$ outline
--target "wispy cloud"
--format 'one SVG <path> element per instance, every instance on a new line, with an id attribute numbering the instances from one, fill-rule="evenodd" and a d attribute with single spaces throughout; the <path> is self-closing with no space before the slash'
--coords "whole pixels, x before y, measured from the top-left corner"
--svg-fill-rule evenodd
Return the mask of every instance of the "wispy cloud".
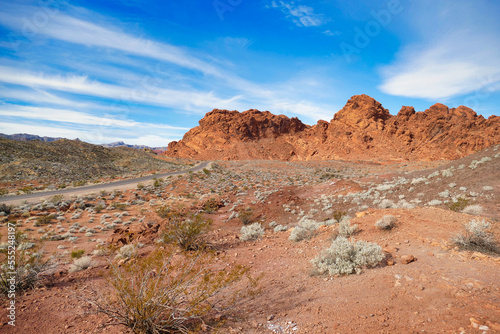
<path id="1" fill-rule="evenodd" d="M 479 89 L 486 88 L 491 91 L 497 89 L 495 84 L 500 81 L 500 42 L 495 32 L 499 28 L 486 23 L 478 9 L 479 5 L 472 7 L 466 4 L 453 3 L 452 6 L 447 6 L 443 15 L 429 26 L 428 31 L 424 29 L 427 25 L 424 17 L 419 16 L 418 28 L 422 36 L 420 43 L 405 46 L 400 52 L 394 62 L 380 69 L 383 81 L 379 88 L 384 92 L 392 95 L 430 99 L 446 99 L 473 92 Z M 464 22 L 464 28 L 457 27 L 456 22 Z M 440 15 L 439 8 L 435 8 L 437 15 Z"/>
<path id="2" fill-rule="evenodd" d="M 307 100 L 307 85 L 302 81 L 257 82 L 237 75 L 239 63 L 204 52 L 162 42 L 128 31 L 117 22 L 80 8 L 62 8 L 30 37 L 33 43 L 43 45 L 43 50 L 28 62 L 23 60 L 23 52 L 11 59 L 0 58 L 0 102 L 0 132 L 30 132 L 41 135 L 75 138 L 97 143 L 121 140 L 131 143 L 151 145 L 156 139 L 161 142 L 150 146 L 166 145 L 169 140 L 179 140 L 187 128 L 171 125 L 184 123 L 178 118 L 194 115 L 202 115 L 214 108 L 245 110 L 252 108 L 268 109 L 274 112 L 303 116 L 307 122 L 332 118 L 328 104 Z M 6 3 L 1 1 L 0 24 L 23 35 L 23 17 L 31 18 L 40 8 L 32 6 Z M 291 4 L 288 12 L 305 26 L 318 25 L 321 19 L 308 7 Z M 244 50 L 253 42 L 243 37 L 226 37 L 221 41 L 226 48 Z M 162 118 L 159 122 L 152 122 L 153 118 Z"/>
<path id="3" fill-rule="evenodd" d="M 279 9 L 298 26 L 304 27 L 319 26 L 323 25 L 326 22 L 323 16 L 319 14 L 315 14 L 313 8 L 308 6 L 302 5 L 298 5 L 293 1 L 272 1 L 270 7 Z"/>

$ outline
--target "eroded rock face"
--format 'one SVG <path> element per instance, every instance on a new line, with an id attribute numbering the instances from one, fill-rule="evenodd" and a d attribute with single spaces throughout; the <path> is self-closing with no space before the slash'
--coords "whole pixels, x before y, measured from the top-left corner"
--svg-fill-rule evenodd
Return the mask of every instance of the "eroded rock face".
<path id="1" fill-rule="evenodd" d="M 273 159 L 284 160 L 315 160 L 338 159 L 379 161 L 402 160 L 425 160 L 454 159 L 468 155 L 489 146 L 500 142 L 500 117 L 492 116 L 487 119 L 476 114 L 472 109 L 462 106 L 450 109 L 446 106 L 439 103 L 432 106 L 424 112 L 415 112 L 413 107 L 403 106 L 396 116 L 391 115 L 378 101 L 366 95 L 357 95 L 352 97 L 330 122 L 321 120 L 314 126 L 305 125 L 298 118 L 289 118 L 283 115 L 275 115 L 267 111 L 263 112 L 253 109 L 242 112 L 215 109 L 199 121 L 200 125 L 188 131 L 180 141 L 170 143 L 166 154 L 174 157 L 216 160 Z"/>

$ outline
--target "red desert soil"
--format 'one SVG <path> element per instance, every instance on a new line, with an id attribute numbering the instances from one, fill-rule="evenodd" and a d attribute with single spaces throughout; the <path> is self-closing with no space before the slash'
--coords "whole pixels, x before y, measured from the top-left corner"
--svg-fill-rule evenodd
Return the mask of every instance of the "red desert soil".
<path id="1" fill-rule="evenodd" d="M 357 164 L 350 162 L 286 162 L 256 161 L 215 163 L 211 171 L 164 180 L 162 186 L 84 197 L 61 210 L 60 228 L 55 225 L 36 227 L 25 217 L 9 217 L 22 221 L 20 229 L 37 239 L 51 229 L 66 233 L 74 223 L 97 230 L 93 237 L 85 237 L 85 232 L 74 232 L 78 239 L 71 243 L 68 239 L 44 242 L 46 254 L 61 253 L 60 263 L 51 283 L 18 296 L 16 302 L 17 316 L 15 329 L 7 324 L 5 307 L 0 310 L 0 333 L 130 333 L 126 328 L 119 326 L 104 327 L 111 322 L 106 316 L 93 314 L 88 304 L 76 297 L 86 295 L 90 286 L 106 287 L 101 273 L 109 268 L 105 257 L 93 256 L 96 267 L 74 273 L 67 272 L 72 258 L 61 252 L 82 249 L 90 255 L 100 241 L 116 242 L 119 231 L 128 228 L 137 234 L 134 243 L 144 243 L 139 253 L 144 254 L 153 249 L 158 235 L 148 229 L 147 223 L 163 223 L 154 211 L 161 205 L 199 208 L 202 203 L 213 196 L 226 204 L 211 214 L 203 214 L 214 221 L 208 240 L 221 252 L 218 260 L 221 265 L 243 264 L 249 267 L 253 276 L 264 274 L 259 284 L 262 291 L 255 299 L 229 315 L 220 333 L 233 333 L 500 333 L 500 257 L 474 252 L 460 252 L 449 240 L 473 219 L 490 221 L 494 233 L 499 237 L 500 149 L 496 146 L 457 161 L 390 165 Z M 293 228 L 305 213 L 318 222 L 328 218 L 337 210 L 346 211 L 361 231 L 350 239 L 375 242 L 384 249 L 387 258 L 376 267 L 362 270 L 361 274 L 338 277 L 316 275 L 310 261 L 332 243 L 338 224 L 320 227 L 311 239 L 295 242 L 288 239 L 292 230 L 276 233 L 269 225 L 272 221 Z M 239 239 L 242 223 L 232 214 L 247 207 L 253 208 L 254 220 L 261 222 L 266 232 L 260 240 L 243 241 Z M 448 210 L 451 198 L 463 194 L 473 204 L 480 204 L 484 212 L 473 215 Z M 381 231 L 373 224 L 387 213 L 397 218 L 397 225 L 392 231 Z M 94 206 L 103 200 L 108 208 L 96 214 L 84 209 L 76 219 L 79 207 Z M 31 217 L 58 210 L 33 206 L 29 210 Z M 381 208 L 374 199 L 381 198 L 394 202 L 394 208 Z M 127 214 L 108 206 L 115 202 L 126 203 Z M 97 228 L 118 218 L 115 229 Z M 371 189 L 369 200 L 360 201 L 366 194 Z M 428 204 L 432 199 L 442 203 Z"/>

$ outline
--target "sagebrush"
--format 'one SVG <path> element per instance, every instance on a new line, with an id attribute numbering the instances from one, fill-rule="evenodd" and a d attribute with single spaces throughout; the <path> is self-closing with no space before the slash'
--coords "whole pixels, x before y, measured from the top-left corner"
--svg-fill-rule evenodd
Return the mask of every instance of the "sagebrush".
<path id="1" fill-rule="evenodd" d="M 326 274 L 334 276 L 347 275 L 360 272 L 361 267 L 374 267 L 385 257 L 380 246 L 374 243 L 363 241 L 351 242 L 345 237 L 339 236 L 332 242 L 331 246 L 319 254 L 316 258 L 311 261 L 316 268 L 318 273 L 322 274 Z"/>
<path id="2" fill-rule="evenodd" d="M 464 229 L 461 233 L 454 236 L 452 240 L 458 247 L 464 250 L 468 250 L 477 251 L 485 253 L 500 254 L 500 247 L 495 238 L 494 234 L 491 230 L 491 224 L 483 220 L 481 221 L 473 219 L 469 223 L 465 225 Z"/>

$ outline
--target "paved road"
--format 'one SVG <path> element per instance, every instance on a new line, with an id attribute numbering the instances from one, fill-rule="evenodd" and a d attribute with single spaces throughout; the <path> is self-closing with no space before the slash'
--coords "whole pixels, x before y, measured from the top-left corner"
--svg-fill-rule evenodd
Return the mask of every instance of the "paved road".
<path id="1" fill-rule="evenodd" d="M 135 187 L 138 183 L 150 181 L 156 178 L 162 178 L 170 176 L 185 174 L 189 172 L 196 172 L 208 167 L 211 162 L 209 161 L 204 161 L 191 168 L 183 170 L 161 174 L 150 175 L 142 177 L 136 178 L 101 184 L 92 185 L 58 190 L 13 196 L 0 197 L 0 203 L 15 204 L 19 204 L 23 201 L 28 200 L 39 200 L 56 195 L 79 195 L 99 192 L 103 190 L 124 189 Z"/>

